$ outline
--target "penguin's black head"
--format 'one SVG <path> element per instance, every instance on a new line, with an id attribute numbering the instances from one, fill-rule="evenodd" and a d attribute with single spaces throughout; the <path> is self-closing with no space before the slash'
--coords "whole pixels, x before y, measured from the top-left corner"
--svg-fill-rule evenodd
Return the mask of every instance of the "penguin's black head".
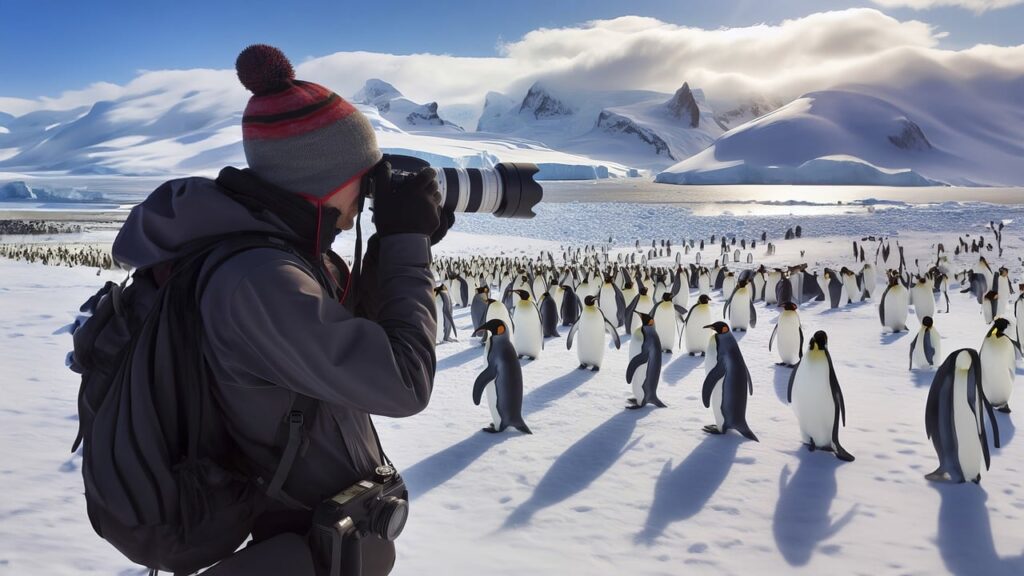
<path id="1" fill-rule="evenodd" d="M 720 321 L 703 327 L 707 329 L 711 329 L 717 334 L 726 334 L 730 332 L 730 327 L 724 322 Z"/>
<path id="2" fill-rule="evenodd" d="M 927 316 L 922 319 L 922 325 L 926 327 L 926 328 L 930 328 L 933 327 L 933 318 L 929 316 Z"/>
<path id="3" fill-rule="evenodd" d="M 627 278 L 624 284 L 624 288 L 628 290 L 633 288 L 634 284 L 631 280 Z"/>
<path id="4" fill-rule="evenodd" d="M 648 289 L 644 286 L 640 286 L 639 290 L 639 294 L 642 295 L 647 295 L 648 293 Z"/>
<path id="5" fill-rule="evenodd" d="M 559 287 L 566 291 L 571 290 L 571 287 L 566 285 L 559 285 Z"/>
<path id="6" fill-rule="evenodd" d="M 815 345 L 818 350 L 827 350 L 827 346 L 828 338 L 826 332 L 822 331 L 817 331 L 813 336 L 810 343 L 809 349 L 815 349 Z"/>
<path id="7" fill-rule="evenodd" d="M 782 306 L 784 310 L 795 311 L 799 308 L 798 307 L 796 303 L 789 301 L 791 302 L 785 302 Z"/>
<path id="8" fill-rule="evenodd" d="M 589 295 L 585 297 L 584 302 L 586 306 L 593 306 L 597 303 L 597 299 L 594 295 Z"/>
<path id="9" fill-rule="evenodd" d="M 654 318 L 648 314 L 642 313 L 638 313 L 640 317 L 643 326 L 654 326 Z"/>
<path id="10" fill-rule="evenodd" d="M 519 289 L 512 291 L 516 294 L 524 301 L 529 299 L 530 295 L 526 290 L 520 289 Z"/>
<path id="11" fill-rule="evenodd" d="M 742 288 L 746 287 L 748 283 L 748 279 L 742 279 L 737 282 L 737 288 Z"/>
<path id="12" fill-rule="evenodd" d="M 434 288 L 434 292 L 436 296 L 442 293 L 447 292 L 447 287 L 443 284 L 440 285 Z"/>
<path id="13" fill-rule="evenodd" d="M 998 337 L 1002 337 L 1009 326 L 1009 320 L 1002 318 L 998 318 L 993 322 L 993 326 L 989 334 L 991 336 L 993 335 Z"/>
<path id="14" fill-rule="evenodd" d="M 709 296 L 705 294 L 701 294 L 698 298 L 698 304 L 705 304 L 705 305 L 710 303 L 710 298 Z"/>
<path id="15" fill-rule="evenodd" d="M 994 290 L 987 292 L 984 297 L 987 300 L 994 300 L 998 299 L 998 292 Z"/>
<path id="16" fill-rule="evenodd" d="M 666 292 L 662 294 L 662 301 L 664 302 L 668 302 L 672 301 L 673 296 L 670 292 Z"/>
<path id="17" fill-rule="evenodd" d="M 482 286 L 477 288 L 476 289 L 476 293 L 479 294 L 489 294 L 490 291 L 488 286 Z"/>
<path id="18" fill-rule="evenodd" d="M 486 331 L 496 335 L 502 335 L 507 332 L 507 328 L 504 322 L 499 319 L 492 319 L 481 326 L 476 328 L 472 336 L 477 336 Z"/>
<path id="19" fill-rule="evenodd" d="M 852 275 L 853 273 L 850 269 L 844 266 L 843 266 L 839 272 L 843 275 Z"/>

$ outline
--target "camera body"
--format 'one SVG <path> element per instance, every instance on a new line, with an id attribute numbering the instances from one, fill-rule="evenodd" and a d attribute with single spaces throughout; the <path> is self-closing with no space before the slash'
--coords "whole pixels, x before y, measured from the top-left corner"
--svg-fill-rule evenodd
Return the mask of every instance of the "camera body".
<path id="1" fill-rule="evenodd" d="M 342 537 L 354 536 L 363 537 L 371 534 L 391 542 L 401 534 L 408 516 L 408 493 L 405 483 L 395 469 L 387 464 L 376 468 L 372 478 L 359 481 L 319 505 L 314 514 L 314 524 L 323 527 L 330 527 L 340 533 Z"/>
<path id="2" fill-rule="evenodd" d="M 446 211 L 465 213 L 489 213 L 501 218 L 534 218 L 533 207 L 543 199 L 543 189 L 533 178 L 540 169 L 533 163 L 499 163 L 493 168 L 445 168 L 437 169 L 438 190 L 441 195 L 441 205 Z M 381 169 L 372 170 L 364 184 L 363 194 L 372 197 L 377 188 L 385 185 L 395 187 L 431 165 L 426 161 L 412 156 L 385 154 L 382 160 Z"/>

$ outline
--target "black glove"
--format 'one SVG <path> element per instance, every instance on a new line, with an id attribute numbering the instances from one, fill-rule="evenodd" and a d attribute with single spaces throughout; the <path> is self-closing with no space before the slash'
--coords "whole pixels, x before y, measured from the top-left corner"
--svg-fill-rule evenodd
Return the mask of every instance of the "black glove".
<path id="1" fill-rule="evenodd" d="M 446 236 L 447 232 L 455 223 L 455 216 L 454 212 L 439 208 L 439 216 L 440 224 L 430 238 L 432 246 L 437 244 Z"/>
<path id="2" fill-rule="evenodd" d="M 436 181 L 436 171 L 431 168 L 425 168 L 396 186 L 382 186 L 375 190 L 373 199 L 374 221 L 378 233 L 381 237 L 404 233 L 413 233 L 432 236 L 440 226 L 440 195 Z"/>

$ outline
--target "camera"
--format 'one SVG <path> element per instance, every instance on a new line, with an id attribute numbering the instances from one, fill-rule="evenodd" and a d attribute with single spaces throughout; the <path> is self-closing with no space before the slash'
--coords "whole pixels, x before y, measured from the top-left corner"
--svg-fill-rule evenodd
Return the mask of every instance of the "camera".
<path id="1" fill-rule="evenodd" d="M 314 512 L 313 521 L 314 531 L 313 535 L 314 547 L 323 563 L 331 565 L 333 575 L 344 561 L 343 574 L 360 574 L 362 565 L 360 539 L 367 536 L 373 536 L 392 542 L 403 532 L 408 516 L 408 491 L 402 478 L 391 465 L 383 465 L 376 468 L 372 478 L 361 480 L 319 504 Z"/>
<path id="2" fill-rule="evenodd" d="M 441 205 L 446 211 L 468 213 L 490 213 L 501 218 L 534 218 L 533 208 L 543 198 L 543 188 L 533 179 L 539 168 L 533 163 L 499 163 L 492 169 L 458 168 L 443 168 L 437 170 L 438 189 L 442 197 Z M 426 161 L 412 156 L 385 154 L 381 162 L 389 167 L 388 171 L 374 170 L 363 193 L 372 197 L 374 188 L 379 185 L 378 178 L 389 178 L 391 186 L 395 186 L 431 165 Z"/>

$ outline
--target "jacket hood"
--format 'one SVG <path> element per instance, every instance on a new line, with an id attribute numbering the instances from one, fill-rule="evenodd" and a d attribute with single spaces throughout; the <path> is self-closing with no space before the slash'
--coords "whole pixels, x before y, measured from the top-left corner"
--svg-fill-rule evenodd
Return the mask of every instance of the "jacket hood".
<path id="1" fill-rule="evenodd" d="M 137 268 L 144 268 L 181 257 L 201 239 L 234 234 L 251 233 L 280 237 L 293 243 L 312 256 L 329 248 L 336 234 L 335 225 L 339 211 L 316 204 L 262 181 L 248 171 L 229 167 L 222 170 L 217 180 L 196 177 L 171 180 L 158 187 L 141 203 L 133 208 L 114 241 L 112 252 L 117 262 Z"/>

